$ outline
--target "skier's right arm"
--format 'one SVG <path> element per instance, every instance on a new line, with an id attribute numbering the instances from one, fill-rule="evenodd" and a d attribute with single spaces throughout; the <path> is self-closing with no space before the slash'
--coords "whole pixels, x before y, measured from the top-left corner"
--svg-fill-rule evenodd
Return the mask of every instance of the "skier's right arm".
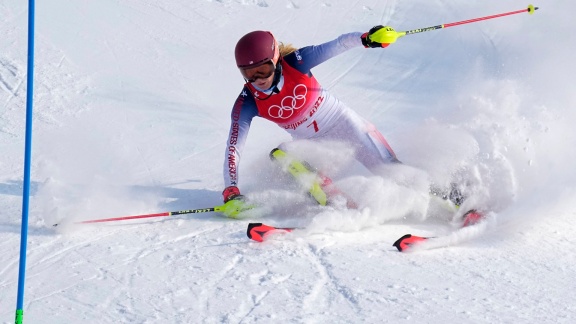
<path id="1" fill-rule="evenodd" d="M 249 91 L 243 89 L 242 93 L 238 97 L 233 107 L 231 115 L 231 121 L 225 154 L 223 169 L 225 188 L 222 194 L 225 203 L 237 196 L 241 196 L 238 187 L 240 157 L 247 137 L 251 122 L 253 117 L 258 115 L 257 109 L 254 100 Z"/>

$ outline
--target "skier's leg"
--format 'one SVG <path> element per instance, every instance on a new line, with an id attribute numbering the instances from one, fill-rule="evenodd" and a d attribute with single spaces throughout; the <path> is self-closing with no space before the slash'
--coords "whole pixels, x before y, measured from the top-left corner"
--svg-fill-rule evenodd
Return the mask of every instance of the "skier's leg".
<path id="1" fill-rule="evenodd" d="M 466 198 L 462 193 L 460 186 L 452 182 L 449 189 L 440 189 L 432 185 L 426 172 L 403 164 L 399 161 L 391 147 L 381 133 L 377 130 L 375 126 L 362 118 L 354 112 L 348 109 L 344 117 L 339 122 L 333 136 L 351 144 L 355 149 L 355 158 L 373 173 L 379 175 L 392 179 L 397 183 L 413 189 L 419 192 L 424 192 L 428 191 L 428 197 L 440 197 L 444 202 L 443 206 L 454 212 L 458 212 L 460 206 Z M 463 214 L 464 227 L 478 222 L 484 217 L 475 210 L 469 210 Z"/>

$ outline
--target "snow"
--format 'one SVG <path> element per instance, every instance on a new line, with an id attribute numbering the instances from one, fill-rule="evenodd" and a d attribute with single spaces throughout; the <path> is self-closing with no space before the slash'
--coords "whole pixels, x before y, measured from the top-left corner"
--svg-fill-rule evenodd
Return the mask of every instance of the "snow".
<path id="1" fill-rule="evenodd" d="M 315 206 L 290 185 L 288 176 L 279 174 L 267 157 L 269 151 L 290 137 L 279 128 L 263 120 L 254 120 L 242 162 L 241 190 L 251 198 L 267 206 L 247 219 L 233 220 L 208 213 L 79 226 L 68 223 L 80 220 L 211 207 L 220 204 L 223 185 L 221 170 L 231 106 L 243 83 L 234 65 L 233 48 L 238 38 L 254 29 L 271 30 L 279 40 L 302 46 L 326 42 L 345 32 L 362 31 L 381 23 L 402 31 L 526 8 L 522 1 L 471 1 L 459 4 L 444 1 L 244 0 L 126 0 L 74 1 L 52 0 L 37 3 L 32 183 L 24 315 L 25 323 L 250 323 L 254 322 L 297 323 L 413 323 L 571 323 L 576 315 L 574 284 L 576 256 L 573 219 L 576 214 L 575 132 L 572 125 L 576 119 L 574 86 L 576 39 L 572 36 L 574 3 L 566 0 L 534 4 L 541 7 L 534 15 L 521 14 L 403 37 L 386 49 L 354 49 L 314 69 L 315 75 L 332 93 L 375 124 L 408 167 L 390 169 L 390 177 L 375 177 L 353 163 L 344 151 L 300 149 L 317 165 L 336 175 L 337 183 L 362 204 L 358 212 Z M 26 86 L 27 3 L 9 0 L 0 2 L 0 211 L 0 323 L 13 322 L 17 289 L 20 231 Z M 472 182 L 474 196 L 466 203 L 491 207 L 488 221 L 481 226 L 455 232 L 456 221 L 431 208 L 414 180 L 424 171 L 437 183 L 449 182 L 453 175 Z M 403 234 L 444 235 L 449 247 L 399 254 L 391 244 Z M 250 220 L 280 226 L 306 226 L 306 230 L 273 237 L 264 243 L 249 242 L 245 232 Z"/>

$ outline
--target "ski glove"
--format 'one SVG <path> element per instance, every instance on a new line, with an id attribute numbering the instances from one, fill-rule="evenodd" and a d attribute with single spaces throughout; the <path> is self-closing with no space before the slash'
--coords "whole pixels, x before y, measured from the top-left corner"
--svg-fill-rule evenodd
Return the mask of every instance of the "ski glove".
<path id="1" fill-rule="evenodd" d="M 218 211 L 228 217 L 233 218 L 239 218 L 240 214 L 256 207 L 255 204 L 248 202 L 245 196 L 241 195 L 239 190 L 236 186 L 231 186 L 226 188 L 223 192 L 224 200 L 225 204 L 218 207 Z"/>
<path id="2" fill-rule="evenodd" d="M 238 195 L 228 201 L 222 206 L 219 207 L 219 212 L 220 212 L 227 217 L 232 218 L 239 218 L 242 213 L 254 208 L 256 206 L 253 204 L 248 202 L 243 195 Z"/>
<path id="3" fill-rule="evenodd" d="M 381 42 L 377 41 L 381 39 L 386 39 L 386 33 L 394 30 L 390 27 L 386 26 L 378 25 L 373 27 L 366 33 L 361 36 L 361 41 L 365 48 L 384 48 L 391 44 L 379 41 Z"/>

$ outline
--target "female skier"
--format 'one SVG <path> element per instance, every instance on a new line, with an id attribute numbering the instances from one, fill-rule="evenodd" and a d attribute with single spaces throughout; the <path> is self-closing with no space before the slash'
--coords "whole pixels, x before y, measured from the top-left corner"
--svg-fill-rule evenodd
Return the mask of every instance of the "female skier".
<path id="1" fill-rule="evenodd" d="M 223 192 L 224 203 L 241 196 L 238 183 L 240 156 L 248 133 L 252 118 L 258 116 L 272 121 L 290 133 L 294 139 L 306 139 L 310 140 L 329 139 L 346 143 L 355 149 L 355 158 L 370 170 L 375 171 L 377 167 L 387 163 L 398 162 L 395 154 L 382 135 L 374 126 L 345 105 L 321 86 L 313 75 L 311 69 L 329 59 L 354 47 L 381 48 L 389 45 L 372 41 L 369 37 L 385 26 L 375 26 L 366 33 L 355 32 L 341 35 L 336 39 L 323 44 L 297 49 L 279 44 L 271 33 L 266 31 L 253 31 L 240 38 L 235 48 L 235 57 L 237 66 L 246 82 L 232 109 L 230 130 L 225 153 L 224 170 L 225 188 Z"/>
<path id="2" fill-rule="evenodd" d="M 237 65 L 246 82 L 232 109 L 230 130 L 225 154 L 224 171 L 225 188 L 223 192 L 224 203 L 238 203 L 231 205 L 235 212 L 242 212 L 243 200 L 238 185 L 239 165 L 241 153 L 253 117 L 258 116 L 272 121 L 290 133 L 294 139 L 306 139 L 310 140 L 331 139 L 346 143 L 355 150 L 355 158 L 376 175 L 378 167 L 386 164 L 399 162 L 395 154 L 383 136 L 374 126 L 333 96 L 319 84 L 311 72 L 312 68 L 335 56 L 355 47 L 376 48 L 386 47 L 390 44 L 376 42 L 369 37 L 388 27 L 376 26 L 366 33 L 355 33 L 343 34 L 336 39 L 323 44 L 295 49 L 290 46 L 280 46 L 272 34 L 266 31 L 255 31 L 247 34 L 240 39 L 235 47 L 235 57 Z M 430 193 L 451 201 L 456 207 L 462 203 L 463 198 L 457 186 L 453 185 L 448 194 L 431 188 Z M 462 216 L 462 226 L 472 225 L 480 221 L 484 216 L 472 208 Z M 401 252 L 412 244 L 425 239 L 417 236 L 407 235 L 393 243 Z"/>

